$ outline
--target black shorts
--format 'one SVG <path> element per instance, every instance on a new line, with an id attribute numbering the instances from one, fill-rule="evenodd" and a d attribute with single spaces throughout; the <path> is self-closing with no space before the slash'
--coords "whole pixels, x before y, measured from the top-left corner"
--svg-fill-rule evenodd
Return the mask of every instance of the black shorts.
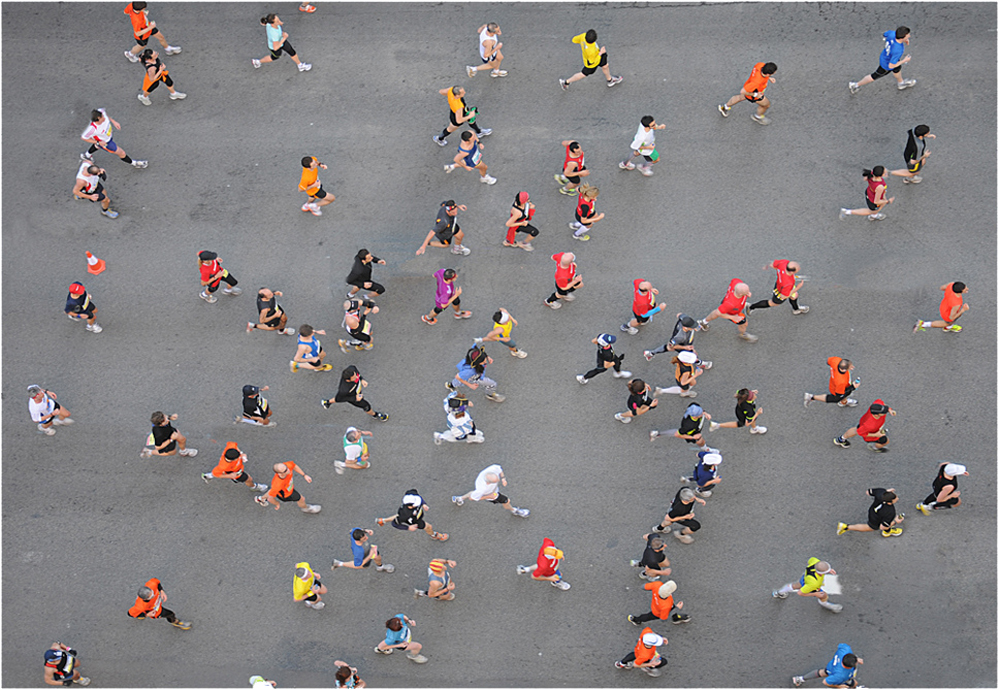
<path id="1" fill-rule="evenodd" d="M 159 33 L 158 29 L 154 27 L 146 38 L 135 38 L 137 44 L 144 47 L 146 46 L 150 38 L 155 35 Z"/>
<path id="2" fill-rule="evenodd" d="M 311 592 L 308 596 L 304 598 L 307 601 L 314 602 L 319 599 L 319 595 L 315 592 Z M 320 582 L 319 578 L 314 578 L 314 586 L 322 587 L 322 583 Z"/>
<path id="3" fill-rule="evenodd" d="M 264 322 L 263 321 L 263 325 L 270 327 L 276 327 L 280 325 L 283 315 L 283 314 Z"/>
<path id="4" fill-rule="evenodd" d="M 456 223 L 453 229 L 446 229 L 442 231 L 436 231 L 435 234 L 436 239 L 446 245 L 450 245 L 451 241 L 455 234 L 462 229 Z"/>
<path id="5" fill-rule="evenodd" d="M 890 73 L 890 71 L 894 73 L 899 73 L 901 69 L 902 65 L 900 65 L 895 68 L 891 70 L 887 70 L 880 65 L 870 76 L 874 81 Z"/>
<path id="6" fill-rule="evenodd" d="M 395 518 L 391 523 L 392 526 L 400 530 L 408 531 L 410 526 L 411 525 L 397 523 Z M 421 518 L 417 520 L 417 521 L 414 525 L 419 529 L 424 529 L 426 525 L 425 519 Z"/>
<path id="7" fill-rule="evenodd" d="M 440 314 L 448 306 L 435 306 L 433 311 L 435 315 Z M 460 298 L 456 298 L 451 304 L 456 307 L 460 307 Z"/>
<path id="8" fill-rule="evenodd" d="M 888 441 L 888 437 L 885 435 L 883 435 L 878 438 L 873 440 L 864 439 L 867 443 L 886 444 Z"/>
<path id="9" fill-rule="evenodd" d="M 877 211 L 878 207 L 877 205 L 870 200 L 869 200 L 866 195 L 865 200 L 866 204 L 869 209 L 873 211 Z"/>
<path id="10" fill-rule="evenodd" d="M 449 111 L 449 118 L 451 125 L 456 127 L 460 127 L 462 123 L 457 122 L 457 114 L 453 111 Z"/>
<path id="11" fill-rule="evenodd" d="M 283 52 L 284 52 L 293 58 L 297 53 L 287 40 L 276 50 L 272 49 L 270 51 L 270 55 L 273 60 L 278 60 Z"/>
<path id="12" fill-rule="evenodd" d="M 172 441 L 164 448 L 157 451 L 161 454 L 166 454 L 170 452 L 175 450 L 177 447 L 176 441 Z"/>
<path id="13" fill-rule="evenodd" d="M 91 201 L 95 201 L 100 202 L 107 198 L 104 193 L 104 189 L 100 182 L 98 183 L 96 189 L 92 193 L 87 194 L 97 194 L 97 200 L 88 200 Z"/>
<path id="14" fill-rule="evenodd" d="M 748 95 L 744 97 L 748 102 L 756 103 L 761 101 L 766 97 L 762 93 L 758 93 L 758 97 L 754 98 Z"/>
<path id="15" fill-rule="evenodd" d="M 742 325 L 747 323 L 747 320 L 745 316 L 743 319 L 737 322 L 734 323 L 737 325 Z"/>
<path id="16" fill-rule="evenodd" d="M 748 419 L 742 409 L 738 409 L 734 412 L 736 412 L 737 422 L 737 426 L 741 428 L 747 425 Z"/>
<path id="17" fill-rule="evenodd" d="M 693 443 L 697 444 L 698 440 L 693 437 L 685 436 L 684 438 L 687 443 Z"/>
<path id="18" fill-rule="evenodd" d="M 679 521 L 674 521 L 672 525 L 682 525 L 692 530 L 692 532 L 697 532 L 701 527 L 700 522 L 695 519 L 687 519 Z"/>
<path id="19" fill-rule="evenodd" d="M 680 380 L 675 377 L 675 381 L 678 386 L 683 390 L 685 391 L 689 390 L 691 385 L 690 384 L 686 385 L 682 384 Z"/>
<path id="20" fill-rule="evenodd" d="M 494 499 L 489 501 L 492 503 L 499 504 L 505 504 L 509 502 L 509 498 L 503 494 L 498 492 L 498 496 Z"/>
<path id="21" fill-rule="evenodd" d="M 237 478 L 233 478 L 232 481 L 235 483 L 244 483 L 251 478 L 244 470 Z"/>
<path id="22" fill-rule="evenodd" d="M 574 184 L 578 184 L 581 182 L 581 178 L 579 175 L 573 176 L 567 176 L 563 176 L 566 177 L 568 181 Z"/>
<path id="23" fill-rule="evenodd" d="M 297 502 L 302 498 L 299 492 L 294 488 L 289 496 L 283 497 L 280 495 L 276 496 L 276 499 L 283 502 Z"/>
<path id="24" fill-rule="evenodd" d="M 776 305 L 779 305 L 783 303 L 787 300 L 787 297 L 782 297 L 777 288 L 772 290 L 772 296 L 770 300 Z"/>
<path id="25" fill-rule="evenodd" d="M 650 319 L 650 317 L 644 317 L 639 315 L 634 312 L 633 311 L 633 315 L 636 320 L 639 324 L 643 324 L 648 322 Z"/>
<path id="26" fill-rule="evenodd" d="M 316 199 L 324 199 L 327 195 L 321 184 L 319 188 L 315 194 L 310 195 L 311 198 Z"/>
<path id="27" fill-rule="evenodd" d="M 919 160 L 911 165 L 909 161 L 907 161 L 907 168 L 910 173 L 917 173 L 922 167 L 923 163 Z"/>
<path id="28" fill-rule="evenodd" d="M 598 65 L 594 67 L 584 67 L 581 71 L 584 76 L 588 76 L 596 72 L 598 68 L 603 67 L 607 65 L 607 53 L 601 54 L 601 59 Z"/>

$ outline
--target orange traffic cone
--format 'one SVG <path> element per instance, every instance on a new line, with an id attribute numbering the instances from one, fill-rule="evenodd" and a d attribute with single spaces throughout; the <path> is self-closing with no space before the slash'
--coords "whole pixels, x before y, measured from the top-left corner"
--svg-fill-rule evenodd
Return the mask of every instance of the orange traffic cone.
<path id="1" fill-rule="evenodd" d="M 105 270 L 106 266 L 105 261 L 97 258 L 89 252 L 86 252 L 88 267 L 88 272 L 94 275 L 99 274 Z"/>

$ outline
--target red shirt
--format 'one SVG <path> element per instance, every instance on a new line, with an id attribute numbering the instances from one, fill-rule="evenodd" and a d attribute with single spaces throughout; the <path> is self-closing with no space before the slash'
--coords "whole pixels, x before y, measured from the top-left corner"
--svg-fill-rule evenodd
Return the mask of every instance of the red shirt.
<path id="1" fill-rule="evenodd" d="M 646 279 L 636 279 L 633 281 L 634 287 L 634 294 L 632 308 L 634 314 L 641 316 L 652 309 L 655 305 L 655 297 L 651 290 L 643 294 L 639 289 L 639 285 Z"/>
<path id="2" fill-rule="evenodd" d="M 877 180 L 873 178 L 869 180 L 866 192 L 866 197 L 870 202 L 875 203 L 877 189 L 881 187 L 885 189 L 885 184 L 884 180 Z"/>
<path id="3" fill-rule="evenodd" d="M 578 196 L 578 205 L 576 211 L 576 215 L 581 219 L 587 219 L 595 214 L 595 200 L 585 199 L 581 192 Z"/>
<path id="4" fill-rule="evenodd" d="M 561 289 L 566 289 L 575 276 L 576 266 L 575 262 L 571 263 L 568 268 L 563 268 L 559 263 L 564 254 L 563 252 L 552 255 L 552 259 L 557 262 L 557 266 L 555 274 L 555 282 Z"/>
<path id="5" fill-rule="evenodd" d="M 874 441 L 880 437 L 878 433 L 885 421 L 885 415 L 878 416 L 877 418 L 867 410 L 859 422 L 857 427 L 858 433 L 865 441 Z M 880 404 L 885 405 L 883 400 L 877 399 L 873 404 Z"/>
<path id="6" fill-rule="evenodd" d="M 537 566 L 534 572 L 534 576 L 539 577 L 549 577 L 555 575 L 559 562 L 559 560 L 544 554 L 547 548 L 554 548 L 554 542 L 548 538 L 544 538 L 542 546 L 538 554 L 536 562 Z"/>
<path id="7" fill-rule="evenodd" d="M 776 269 L 777 273 L 775 288 L 782 297 L 786 298 L 790 295 L 795 284 L 794 276 L 786 271 L 790 260 L 776 260 L 772 263 L 772 267 Z"/>
<path id="8" fill-rule="evenodd" d="M 747 300 L 747 296 L 739 297 L 735 295 L 735 289 L 736 285 L 742 282 L 738 277 L 731 280 L 726 296 L 719 307 L 720 312 L 727 314 L 734 315 L 742 313 Z"/>
<path id="9" fill-rule="evenodd" d="M 220 271 L 220 266 L 217 259 L 210 262 L 212 263 L 206 264 L 200 261 L 200 273 L 202 281 L 207 281 L 214 275 Z M 222 278 L 218 278 L 212 285 L 218 285 Z"/>
<path id="10" fill-rule="evenodd" d="M 564 174 L 569 163 L 572 161 L 576 163 L 576 172 L 569 174 L 575 177 L 575 173 L 586 169 L 584 163 L 584 156 L 582 153 L 580 156 L 576 157 L 571 156 L 569 144 L 566 148 L 566 155 L 564 163 Z"/>
<path id="11" fill-rule="evenodd" d="M 960 307 L 963 303 L 963 297 L 962 293 L 955 293 L 952 289 L 953 283 L 949 283 L 945 288 L 941 304 L 939 310 L 942 319 L 950 323 L 953 319 L 951 313 L 953 308 L 957 306 Z"/>

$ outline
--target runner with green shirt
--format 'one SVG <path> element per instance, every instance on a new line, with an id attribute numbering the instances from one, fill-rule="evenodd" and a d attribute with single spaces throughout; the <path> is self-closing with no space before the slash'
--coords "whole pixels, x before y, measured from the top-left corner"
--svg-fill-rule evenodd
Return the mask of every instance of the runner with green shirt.
<path id="1" fill-rule="evenodd" d="M 602 69 L 609 88 L 623 81 L 623 77 L 610 75 L 606 46 L 598 47 L 597 42 L 597 31 L 590 28 L 587 32 L 575 36 L 571 39 L 573 43 L 580 44 L 584 63 L 583 69 L 566 79 L 558 79 L 562 90 L 567 90 L 570 84 L 580 80 L 596 72 L 598 67 Z"/>

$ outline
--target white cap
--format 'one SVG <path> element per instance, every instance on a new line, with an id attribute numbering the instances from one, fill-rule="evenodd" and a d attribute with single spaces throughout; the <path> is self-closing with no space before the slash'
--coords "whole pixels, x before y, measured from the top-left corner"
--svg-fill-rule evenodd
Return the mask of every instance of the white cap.
<path id="1" fill-rule="evenodd" d="M 698 356 L 694 352 L 690 351 L 681 351 L 678 355 L 678 359 L 682 362 L 686 364 L 695 364 L 698 360 Z"/>
<path id="2" fill-rule="evenodd" d="M 658 590 L 658 594 L 660 598 L 665 598 L 672 594 L 676 589 L 676 583 L 672 580 L 668 580 L 660 586 Z"/>
<path id="3" fill-rule="evenodd" d="M 422 499 L 419 495 L 413 494 L 406 494 L 403 498 L 402 503 L 406 506 L 418 507 L 422 505 Z"/>
<path id="4" fill-rule="evenodd" d="M 944 472 L 946 475 L 954 477 L 954 476 L 967 474 L 966 466 L 959 464 L 953 463 L 949 463 L 945 465 Z"/>
<path id="5" fill-rule="evenodd" d="M 722 458 L 721 454 L 715 453 L 709 453 L 702 457 L 702 463 L 706 465 L 710 465 L 715 466 L 722 462 Z"/>
<path id="6" fill-rule="evenodd" d="M 642 643 L 647 646 L 653 646 L 653 647 L 661 645 L 664 643 L 664 639 L 659 635 L 655 633 L 650 632 L 643 635 L 642 638 Z"/>

